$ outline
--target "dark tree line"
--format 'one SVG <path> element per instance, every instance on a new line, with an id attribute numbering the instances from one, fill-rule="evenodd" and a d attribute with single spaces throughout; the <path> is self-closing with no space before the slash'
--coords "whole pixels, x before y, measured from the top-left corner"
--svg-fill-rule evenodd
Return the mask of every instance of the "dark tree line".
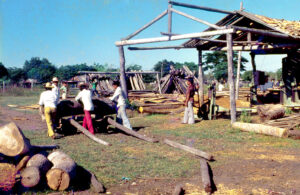
<path id="1" fill-rule="evenodd" d="M 65 65 L 57 67 L 53 64 L 46 58 L 32 57 L 30 60 L 26 60 L 22 68 L 18 68 L 14 67 L 6 68 L 0 61 L 0 80 L 8 80 L 12 82 L 12 83 L 16 83 L 22 80 L 26 80 L 28 78 L 35 79 L 39 82 L 43 83 L 51 80 L 55 76 L 62 80 L 68 80 L 73 77 L 77 75 L 78 71 L 90 71 L 111 72 L 115 72 L 120 70 L 111 65 L 94 63 L 93 65 L 88 65 L 85 63 L 81 64 L 69 65 Z M 226 52 L 217 51 L 203 54 L 203 69 L 205 73 L 205 78 L 209 77 L 211 79 L 223 80 L 227 80 L 227 57 Z M 184 63 L 169 61 L 165 59 L 154 64 L 153 69 L 155 71 L 161 72 L 161 76 L 164 76 L 169 73 L 171 66 L 172 66 L 176 69 L 180 69 L 185 65 L 193 72 L 198 76 L 198 64 L 191 62 L 184 62 Z M 245 71 L 245 64 L 249 61 L 242 57 L 241 64 L 242 80 L 250 81 L 252 77 L 252 71 Z M 138 71 L 142 70 L 142 66 L 137 64 L 131 64 L 126 67 L 126 71 Z M 268 74 L 273 78 L 281 78 L 280 69 L 275 72 L 269 72 Z M 234 69 L 234 73 L 236 73 L 238 60 L 237 53 L 234 53 L 233 58 Z M 146 82 L 151 82 L 155 80 L 155 75 L 143 75 Z"/>

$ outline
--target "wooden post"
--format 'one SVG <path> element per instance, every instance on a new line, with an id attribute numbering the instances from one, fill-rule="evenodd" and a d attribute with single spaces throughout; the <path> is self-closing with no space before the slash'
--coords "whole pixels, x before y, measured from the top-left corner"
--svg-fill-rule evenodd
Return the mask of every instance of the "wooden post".
<path id="1" fill-rule="evenodd" d="M 5 81 L 3 79 L 3 94 L 5 91 Z"/>
<path id="2" fill-rule="evenodd" d="M 237 70 L 236 85 L 236 97 L 234 98 L 238 99 L 239 95 L 239 86 L 240 74 L 241 60 L 241 51 L 238 52 L 238 57 Z"/>
<path id="3" fill-rule="evenodd" d="M 254 87 L 253 92 L 254 94 L 251 96 L 253 97 L 251 101 L 256 102 L 257 100 L 257 85 L 255 83 L 256 78 L 255 77 L 256 67 L 255 58 L 255 54 L 251 52 L 250 54 L 251 58 L 252 70 L 252 75 L 253 89 Z"/>
<path id="4" fill-rule="evenodd" d="M 129 97 L 128 96 L 127 86 L 126 82 L 125 65 L 125 59 L 124 50 L 123 46 L 119 46 L 119 50 L 120 62 L 120 78 L 122 90 L 125 96 L 126 96 L 125 98 Z"/>
<path id="5" fill-rule="evenodd" d="M 171 34 L 172 32 L 172 10 L 171 12 L 172 8 L 172 4 L 169 4 L 168 7 L 168 33 Z"/>
<path id="6" fill-rule="evenodd" d="M 232 40 L 232 35 L 233 34 L 230 33 L 226 34 L 227 44 L 227 52 L 228 70 L 228 79 L 230 90 L 230 105 L 231 123 L 237 122 L 236 121 L 236 107 L 235 92 L 233 68 L 233 57 Z"/>
<path id="7" fill-rule="evenodd" d="M 161 88 L 160 81 L 158 73 L 156 75 L 158 85 L 159 93 L 162 94 Z"/>
<path id="8" fill-rule="evenodd" d="M 203 66 L 202 59 L 202 50 L 198 50 L 198 72 L 199 88 L 198 94 L 199 96 L 199 107 L 201 108 L 202 104 L 203 106 L 204 100 L 204 88 L 203 73 L 202 64 Z"/>

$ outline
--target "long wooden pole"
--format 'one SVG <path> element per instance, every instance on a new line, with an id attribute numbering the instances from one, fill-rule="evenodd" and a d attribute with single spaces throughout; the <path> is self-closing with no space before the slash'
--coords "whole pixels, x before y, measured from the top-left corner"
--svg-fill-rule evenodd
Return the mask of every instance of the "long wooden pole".
<path id="1" fill-rule="evenodd" d="M 199 88 L 199 103 L 200 109 L 203 104 L 204 102 L 204 86 L 203 71 L 202 64 L 203 66 L 202 59 L 202 50 L 198 50 L 198 72 Z"/>
<path id="2" fill-rule="evenodd" d="M 166 46 L 150 47 L 128 47 L 128 50 L 150 50 L 165 49 L 195 49 L 193 48 L 187 48 L 181 45 L 177 45 L 179 46 Z"/>
<path id="3" fill-rule="evenodd" d="M 160 79 L 158 74 L 156 74 L 156 77 L 158 85 L 159 93 L 162 94 L 161 86 L 160 83 Z"/>
<path id="4" fill-rule="evenodd" d="M 238 99 L 239 95 L 239 85 L 240 75 L 241 61 L 241 51 L 238 52 L 238 57 L 237 70 L 236 85 L 236 97 L 234 98 Z"/>
<path id="5" fill-rule="evenodd" d="M 233 57 L 232 40 L 232 34 L 228 33 L 226 36 L 227 42 L 227 48 L 228 48 L 227 52 L 228 70 L 228 79 L 230 90 L 230 105 L 231 123 L 237 122 L 236 121 L 236 107 L 235 92 L 233 68 Z"/>
<path id="6" fill-rule="evenodd" d="M 86 129 L 83 127 L 77 122 L 73 119 L 69 119 L 70 124 L 77 128 L 79 130 L 83 133 L 88 137 L 94 141 L 101 144 L 108 146 L 111 146 L 111 144 L 98 138 L 92 134 Z"/>
<path id="7" fill-rule="evenodd" d="M 214 24 L 210 23 L 206 21 L 195 17 L 187 14 L 183 12 L 177 11 L 179 10 L 172 9 L 171 8 L 172 12 L 174 12 L 185 17 L 201 23 L 206 25 L 215 29 L 224 29 L 224 27 L 220 27 Z"/>
<path id="8" fill-rule="evenodd" d="M 299 38 L 296 38 L 292 36 L 285 34 L 276 32 L 272 32 L 264 30 L 251 28 L 237 26 L 233 26 L 231 27 L 237 30 L 245 31 L 246 32 L 250 32 L 263 35 L 268 36 L 279 38 L 292 39 L 298 39 L 299 41 Z"/>
<path id="9" fill-rule="evenodd" d="M 113 120 L 114 119 L 108 118 L 107 121 L 110 125 L 112 125 L 122 131 L 129 135 L 130 135 L 143 140 L 146 141 L 154 143 L 158 143 L 159 141 L 156 139 L 152 139 L 154 138 L 147 137 L 136 132 L 130 129 L 129 129 Z"/>
<path id="10" fill-rule="evenodd" d="M 236 30 L 229 28 L 231 29 L 226 29 L 209 31 L 194 33 L 185 34 L 172 36 L 168 37 L 160 37 L 150 38 L 131 40 L 123 40 L 115 42 L 116 47 L 117 46 L 132 45 L 137 44 L 152 43 L 159 42 L 170 41 L 186 39 L 201 37 L 212 36 L 216 35 L 220 35 L 230 33 L 234 33 L 235 31 Z"/>
<path id="11" fill-rule="evenodd" d="M 120 78 L 122 90 L 125 96 L 126 96 L 125 98 L 129 97 L 128 96 L 128 93 L 126 80 L 125 67 L 125 59 L 124 50 L 123 46 L 119 46 L 119 50 L 120 64 Z"/>
<path id="12" fill-rule="evenodd" d="M 166 10 L 163 12 L 155 18 L 141 28 L 135 32 L 129 35 L 125 38 L 124 39 L 124 40 L 128 40 L 135 36 L 150 26 L 154 23 L 159 20 L 163 17 L 168 13 L 168 10 Z"/>
<path id="13" fill-rule="evenodd" d="M 164 143 L 170 146 L 181 149 L 188 152 L 200 157 L 201 157 L 208 160 L 214 160 L 214 157 L 212 155 L 197 149 L 175 142 L 167 139 L 164 139 Z"/>
<path id="14" fill-rule="evenodd" d="M 268 44 L 262 44 L 256 45 L 256 43 L 253 44 L 255 45 L 243 45 L 233 46 L 233 50 L 236 51 L 252 51 L 259 50 L 263 51 L 270 50 L 282 49 L 282 48 L 286 49 L 286 51 L 292 48 L 299 48 L 300 44 L 276 44 L 272 45 Z M 227 51 L 228 48 L 226 47 L 214 47 L 208 50 L 224 51 Z"/>
<path id="15" fill-rule="evenodd" d="M 187 7 L 188 8 L 199 9 L 207 11 L 222 13 L 227 14 L 235 14 L 235 12 L 234 12 L 223 10 L 207 7 L 194 5 L 183 3 L 176 2 L 172 1 L 169 1 L 170 4 L 177 6 Z"/>

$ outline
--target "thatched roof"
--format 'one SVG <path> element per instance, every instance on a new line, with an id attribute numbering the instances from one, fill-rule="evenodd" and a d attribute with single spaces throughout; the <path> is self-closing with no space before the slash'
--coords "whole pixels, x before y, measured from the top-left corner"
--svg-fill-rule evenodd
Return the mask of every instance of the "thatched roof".
<path id="1" fill-rule="evenodd" d="M 271 18 L 264 16 L 259 15 L 255 15 L 255 17 L 257 17 L 264 22 L 273 27 L 277 29 L 286 33 L 287 34 L 294 36 L 300 36 L 300 21 L 290 21 L 282 19 L 277 19 Z"/>

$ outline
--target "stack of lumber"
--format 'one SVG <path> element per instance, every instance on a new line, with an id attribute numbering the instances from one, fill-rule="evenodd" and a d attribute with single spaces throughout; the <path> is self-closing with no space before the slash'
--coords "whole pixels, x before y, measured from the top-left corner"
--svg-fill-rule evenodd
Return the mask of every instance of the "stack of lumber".
<path id="1" fill-rule="evenodd" d="M 102 76 L 103 77 L 98 77 L 98 86 L 100 90 L 101 91 L 105 91 L 111 93 L 113 93 L 114 89 L 112 85 L 112 81 L 110 77 Z"/>
<path id="2" fill-rule="evenodd" d="M 167 114 L 176 112 L 182 110 L 182 109 L 184 105 L 184 96 L 179 94 L 159 94 L 149 93 L 142 95 L 143 94 L 134 95 L 130 92 L 129 97 L 131 104 L 132 104 L 138 107 L 138 111 L 141 113 L 150 113 L 155 114 L 153 113 L 160 114 Z"/>
<path id="3" fill-rule="evenodd" d="M 30 140 L 26 138 L 19 127 L 14 123 L 10 123 L 0 127 L 0 157 L 1 155 L 0 164 L 0 191 L 5 191 L 10 194 L 13 187 L 18 181 L 26 188 L 31 188 L 40 186 L 44 186 L 43 184 L 47 183 L 52 190 L 65 190 L 70 187 L 71 181 L 75 178 L 77 166 L 75 162 L 66 154 L 61 151 L 56 150 L 48 155 L 44 150 L 51 150 L 59 148 L 55 145 L 45 146 L 35 146 L 31 145 Z M 103 191 L 103 187 L 101 183 L 102 189 L 98 188 L 98 193 Z M 96 184 L 95 177 L 93 177 L 93 182 L 89 182 Z"/>
<path id="4" fill-rule="evenodd" d="M 238 98 L 239 100 L 248 101 L 250 102 L 250 88 L 248 87 L 242 87 L 244 88 L 239 88 L 239 96 Z M 222 96 L 228 96 L 228 97 L 230 96 L 230 92 L 229 89 L 225 89 L 222 91 L 217 91 L 216 94 L 217 97 Z"/>
<path id="5" fill-rule="evenodd" d="M 293 129 L 299 125 L 300 125 L 300 114 L 293 114 L 293 115 L 286 117 L 278 119 L 266 121 L 265 124 L 268 125 L 276 127 L 284 128 L 289 130 Z"/>
<path id="6" fill-rule="evenodd" d="M 145 90 L 146 90 L 146 87 L 144 82 L 143 81 L 142 74 L 137 73 L 135 74 L 130 74 L 129 77 L 130 84 L 129 89 L 136 91 Z"/>
<path id="7" fill-rule="evenodd" d="M 192 78 L 194 79 L 194 83 L 198 83 L 198 80 L 190 70 L 185 66 L 181 69 L 175 70 L 171 65 L 170 73 L 161 79 L 161 85 L 162 93 L 165 94 L 173 94 L 171 93 L 178 94 L 185 94 L 187 89 L 186 78 Z"/>

